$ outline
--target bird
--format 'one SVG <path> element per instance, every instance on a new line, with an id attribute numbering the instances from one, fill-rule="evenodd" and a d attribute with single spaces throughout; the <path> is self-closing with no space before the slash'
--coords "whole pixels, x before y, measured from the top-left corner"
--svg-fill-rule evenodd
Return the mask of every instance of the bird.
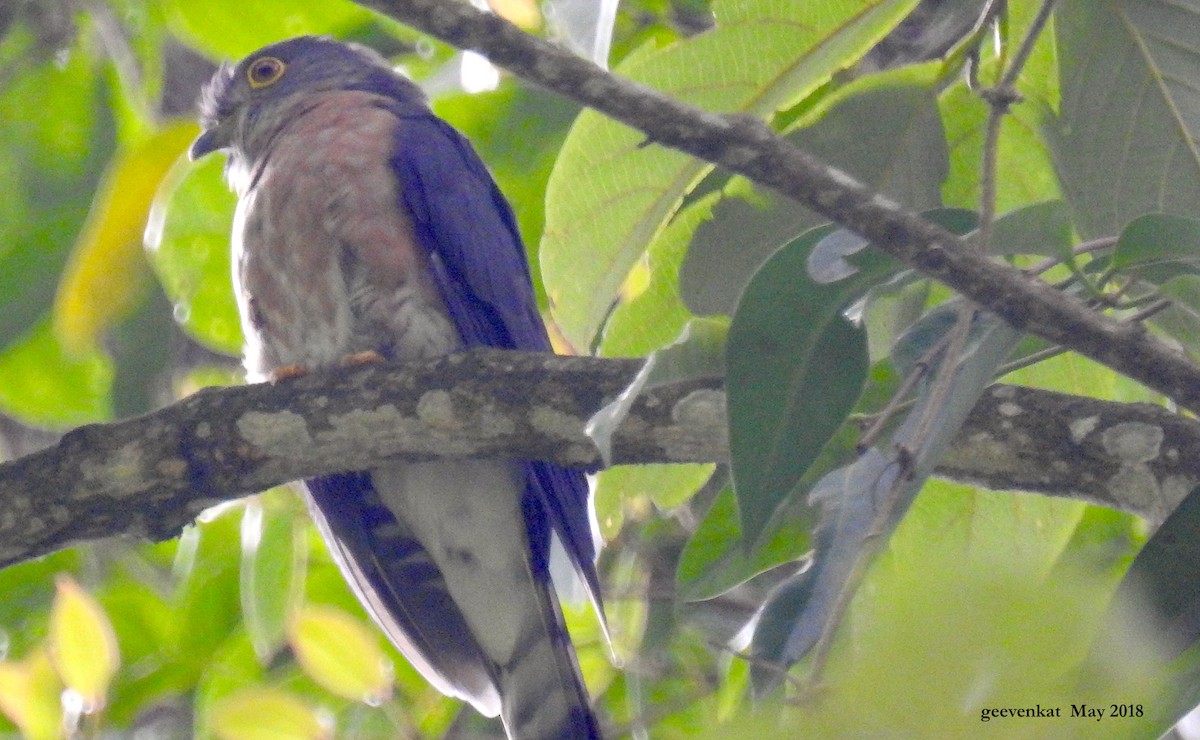
<path id="1" fill-rule="evenodd" d="M 511 207 L 467 138 L 432 112 L 422 89 L 367 46 L 304 35 L 265 46 L 234 65 L 223 64 L 204 87 L 199 102 L 201 131 L 188 150 L 192 161 L 221 150 L 226 154 L 225 177 L 238 199 L 231 236 L 234 290 L 245 340 L 244 361 L 248 382 L 261 382 L 371 360 L 412 361 L 435 358 L 474 347 L 553 352 L 536 300 L 525 250 Z M 557 537 L 603 621 L 597 572 L 595 528 L 584 474 L 543 461 L 443 460 L 381 464 L 377 468 L 315 477 L 302 482 L 313 520 L 345 578 L 367 611 L 400 652 L 441 692 L 465 700 L 486 716 L 499 716 L 510 739 L 601 738 L 549 571 L 551 540 Z"/>

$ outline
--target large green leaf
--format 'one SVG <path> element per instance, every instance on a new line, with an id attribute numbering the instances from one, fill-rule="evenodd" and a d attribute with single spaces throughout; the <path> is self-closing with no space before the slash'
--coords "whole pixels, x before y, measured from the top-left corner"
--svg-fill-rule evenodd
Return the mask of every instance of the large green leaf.
<path id="1" fill-rule="evenodd" d="M 1200 45 L 1194 30 L 1200 26 L 1200 3 L 1196 0 L 1064 0 L 1056 17 L 1062 85 L 1061 115 L 1053 125 L 1052 146 L 1065 193 L 1075 213 L 1078 228 L 1085 239 L 1114 234 L 1136 216 L 1155 211 L 1194 216 L 1200 213 L 1200 148 L 1196 145 L 1200 127 L 1200 88 L 1194 84 L 1200 77 Z"/>
<path id="2" fill-rule="evenodd" d="M 371 20 L 373 14 L 348 0 L 327 0 L 317 3 L 296 3 L 285 0 L 257 0 L 253 3 L 242 0 L 169 0 L 167 14 L 171 30 L 217 58 L 238 59 L 264 45 L 302 34 L 325 34 L 348 30 Z"/>
<path id="3" fill-rule="evenodd" d="M 0 83 L 0 168 L 4 181 L 4 197 L 0 199 L 0 348 L 10 343 L 32 326 L 51 307 L 60 270 L 88 211 L 94 187 L 114 147 L 114 129 L 106 85 L 83 53 L 64 55 L 62 65 L 50 60 L 39 62 L 35 42 L 22 28 L 12 30 L 0 48 L 0 65 L 6 70 Z"/>
<path id="4" fill-rule="evenodd" d="M 148 237 L 153 264 L 165 291 L 175 306 L 176 319 L 194 337 L 212 349 L 230 354 L 239 354 L 242 343 L 241 328 L 231 282 L 230 241 L 235 199 L 221 178 L 222 161 L 217 156 L 191 166 L 178 185 L 157 204 Z"/>
<path id="5" fill-rule="evenodd" d="M 780 502 L 784 500 L 850 411 L 861 392 L 868 369 L 865 331 L 847 321 L 842 312 L 863 287 L 863 283 L 896 264 L 872 252 L 864 256 L 875 269 L 855 279 L 817 285 L 808 278 L 809 256 L 831 229 L 827 227 L 813 231 L 785 246 L 758 271 L 744 292 L 730 329 L 726 357 L 731 466 L 744 538 L 754 541 Z"/>
<path id="6" fill-rule="evenodd" d="M 551 177 L 547 192 L 547 224 L 542 246 L 542 270 L 554 315 L 568 340 L 581 349 L 590 347 L 628 273 L 685 196 L 712 166 L 662 147 L 646 147 L 642 134 L 587 110 L 574 124 Z M 916 4 L 910 0 L 840 0 L 821 3 L 781 3 L 770 0 L 722 0 L 713 9 L 719 24 L 715 29 L 662 49 L 645 48 L 627 58 L 617 70 L 621 75 L 672 94 L 708 110 L 745 113 L 765 117 L 807 95 L 862 54 Z"/>
<path id="7" fill-rule="evenodd" d="M 946 139 L 942 130 L 935 97 L 936 65 L 924 65 L 871 76 L 854 82 L 829 97 L 800 121 L 801 127 L 788 134 L 788 140 L 914 209 L 928 209 L 940 205 L 940 186 L 947 172 Z M 680 271 L 680 291 L 689 309 L 698 314 L 731 313 L 750 276 L 777 248 L 806 230 L 828 221 L 775 193 L 757 193 L 743 178 L 733 178 L 715 206 L 702 201 L 688 206 L 685 216 L 702 207 L 711 212 L 710 220 L 699 225 Z"/>

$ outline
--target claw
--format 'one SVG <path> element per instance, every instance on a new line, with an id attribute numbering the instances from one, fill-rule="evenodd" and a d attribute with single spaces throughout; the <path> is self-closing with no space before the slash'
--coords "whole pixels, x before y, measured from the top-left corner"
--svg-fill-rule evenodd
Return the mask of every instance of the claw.
<path id="1" fill-rule="evenodd" d="M 374 350 L 368 350 L 350 354 L 343 357 L 340 363 L 346 367 L 355 367 L 368 364 L 386 362 L 386 358 Z"/>
<path id="2" fill-rule="evenodd" d="M 275 369 L 270 372 L 268 376 L 268 381 L 273 384 L 285 379 L 299 377 L 308 374 L 309 370 L 304 365 L 296 364 L 292 364 Z"/>

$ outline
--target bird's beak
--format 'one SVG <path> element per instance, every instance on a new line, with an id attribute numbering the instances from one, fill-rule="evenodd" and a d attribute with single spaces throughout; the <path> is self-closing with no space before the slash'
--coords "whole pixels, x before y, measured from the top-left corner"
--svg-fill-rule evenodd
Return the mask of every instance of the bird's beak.
<path id="1" fill-rule="evenodd" d="M 225 124 L 220 124 L 202 132 L 193 142 L 188 152 L 190 160 L 195 161 L 204 156 L 227 146 Z"/>

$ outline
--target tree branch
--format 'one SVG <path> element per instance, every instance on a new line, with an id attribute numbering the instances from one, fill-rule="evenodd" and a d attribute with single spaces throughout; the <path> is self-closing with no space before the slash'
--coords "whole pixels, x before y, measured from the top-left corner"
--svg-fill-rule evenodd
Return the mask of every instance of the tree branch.
<path id="1" fill-rule="evenodd" d="M 0 466 L 0 567 L 38 556 L 81 541 L 123 534 L 160 539 L 174 537 L 202 508 L 304 477 L 343 470 L 366 469 L 388 461 L 477 456 L 546 459 L 593 470 L 601 465 L 600 454 L 583 431 L 588 417 L 627 387 L 642 361 L 478 350 L 416 365 L 373 365 L 266 384 L 205 390 L 154 413 L 115 423 L 82 427 L 66 434 L 56 446 Z M 1159 519 L 1200 476 L 1200 425 L 1153 406 L 1120 404 L 1010 386 L 994 386 L 976 408 L 938 474 L 998 488 L 1018 488 L 1091 501 Z M 723 462 L 728 458 L 723 387 L 716 379 L 656 388 L 639 397 L 613 438 L 613 463 Z"/>
<path id="2" fill-rule="evenodd" d="M 775 190 L 871 240 L 875 246 L 908 265 L 948 285 L 1016 327 L 1072 349 L 1175 399 L 1180 405 L 1200 414 L 1200 366 L 1135 324 L 1120 322 L 1095 311 L 1038 279 L 972 252 L 956 237 L 780 138 L 759 119 L 706 112 L 642 85 L 619 78 L 549 42 L 526 34 L 498 16 L 478 11 L 466 3 L 441 0 L 357 0 L 361 4 L 461 48 L 475 50 L 514 73 L 642 131 L 652 141 L 713 162 Z"/>

